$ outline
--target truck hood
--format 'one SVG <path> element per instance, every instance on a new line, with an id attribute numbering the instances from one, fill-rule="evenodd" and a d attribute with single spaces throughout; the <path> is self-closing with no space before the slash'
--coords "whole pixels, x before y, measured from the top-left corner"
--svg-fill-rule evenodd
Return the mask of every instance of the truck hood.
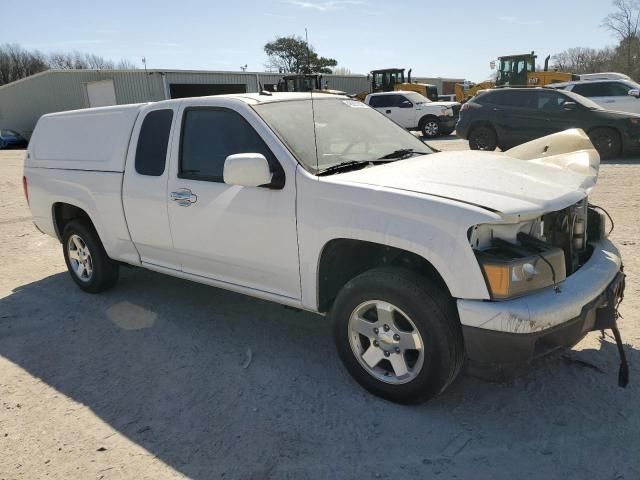
<path id="1" fill-rule="evenodd" d="M 436 196 L 474 205 L 509 216 L 516 215 L 538 214 L 561 209 L 573 204 L 585 197 L 596 183 L 599 166 L 599 156 L 583 130 L 573 129 L 527 143 L 503 153 L 472 151 L 444 152 L 420 156 L 337 175 L 334 180 L 352 182 Z"/>

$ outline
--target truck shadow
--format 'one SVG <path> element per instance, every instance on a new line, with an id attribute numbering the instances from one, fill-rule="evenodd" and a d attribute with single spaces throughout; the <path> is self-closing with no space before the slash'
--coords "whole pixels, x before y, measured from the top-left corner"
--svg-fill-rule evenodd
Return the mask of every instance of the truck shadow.
<path id="1" fill-rule="evenodd" d="M 323 317 L 142 270 L 126 269 L 117 288 L 100 296 L 84 294 L 62 273 L 19 287 L 0 301 L 0 354 L 71 399 L 85 405 L 109 425 L 176 470 L 191 478 L 302 478 L 371 478 L 374 474 L 411 476 L 442 471 L 464 473 L 478 462 L 508 473 L 500 457 L 514 449 L 523 453 L 510 478 L 518 478 L 518 472 L 539 471 L 563 458 L 569 473 L 593 463 L 588 446 L 607 441 L 628 463 L 626 468 L 640 468 L 633 447 L 640 422 L 637 387 L 633 377 L 640 368 L 639 351 L 627 346 L 633 381 L 626 391 L 616 386 L 617 352 L 610 342 L 569 354 L 584 363 L 555 360 L 513 382 L 493 384 L 464 375 L 437 400 L 419 407 L 401 407 L 370 396 L 348 377 L 335 354 L 329 324 Z M 609 472 L 606 459 L 600 455 L 594 474 Z"/>

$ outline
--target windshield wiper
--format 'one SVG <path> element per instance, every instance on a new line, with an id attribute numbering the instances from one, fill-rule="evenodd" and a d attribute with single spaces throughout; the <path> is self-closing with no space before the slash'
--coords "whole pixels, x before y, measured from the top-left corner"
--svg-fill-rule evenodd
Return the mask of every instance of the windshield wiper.
<path id="1" fill-rule="evenodd" d="M 423 155 L 428 153 L 426 152 L 415 151 L 414 149 L 409 148 L 407 149 L 399 149 L 394 151 L 379 158 L 379 160 L 394 159 L 398 159 L 414 155 Z"/>
<path id="2" fill-rule="evenodd" d="M 316 172 L 316 175 L 321 176 L 341 171 L 353 169 L 357 167 L 384 163 L 388 163 L 392 160 L 384 158 L 379 159 L 363 160 L 355 160 L 339 163 L 320 170 Z"/>

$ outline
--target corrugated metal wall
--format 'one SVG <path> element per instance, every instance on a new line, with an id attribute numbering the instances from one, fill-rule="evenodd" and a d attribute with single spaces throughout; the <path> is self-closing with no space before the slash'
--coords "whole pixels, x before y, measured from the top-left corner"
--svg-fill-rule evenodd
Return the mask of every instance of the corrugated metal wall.
<path id="1" fill-rule="evenodd" d="M 162 100 L 168 97 L 171 84 L 246 84 L 246 92 L 258 92 L 258 83 L 264 85 L 276 85 L 283 75 L 277 73 L 181 71 L 132 70 L 126 71 L 52 70 L 0 87 L 0 128 L 11 128 L 29 137 L 39 117 L 44 114 L 48 113 L 89 107 L 85 83 L 113 79 L 116 100 L 118 104 L 137 103 Z M 369 89 L 369 83 L 365 75 L 323 75 L 323 83 L 331 89 L 341 90 L 353 95 Z"/>

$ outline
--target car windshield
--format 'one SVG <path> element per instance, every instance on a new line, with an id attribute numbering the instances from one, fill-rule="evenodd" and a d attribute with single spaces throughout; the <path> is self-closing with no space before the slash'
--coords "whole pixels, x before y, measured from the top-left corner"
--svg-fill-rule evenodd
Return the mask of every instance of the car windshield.
<path id="1" fill-rule="evenodd" d="M 417 92 L 407 92 L 402 94 L 413 103 L 417 104 L 430 103 L 431 103 L 431 100 Z"/>
<path id="2" fill-rule="evenodd" d="M 252 106 L 255 110 L 280 138 L 302 165 L 312 172 L 317 173 L 333 166 L 347 162 L 360 162 L 375 161 L 401 150 L 429 153 L 434 151 L 413 135 L 370 107 L 356 100 L 332 98 L 320 98 L 313 96 L 313 107 L 310 99 L 264 103 Z M 314 117 L 316 130 L 314 135 Z"/>
<path id="3" fill-rule="evenodd" d="M 590 109 L 598 110 L 602 110 L 601 106 L 589 99 L 578 94 L 574 93 L 570 91 L 562 91 L 562 93 L 569 97 L 571 101 L 574 101 Z"/>
<path id="4" fill-rule="evenodd" d="M 5 129 L 1 129 L 3 130 L 0 130 L 0 136 L 3 137 L 18 137 L 19 135 L 18 133 L 12 130 Z"/>

